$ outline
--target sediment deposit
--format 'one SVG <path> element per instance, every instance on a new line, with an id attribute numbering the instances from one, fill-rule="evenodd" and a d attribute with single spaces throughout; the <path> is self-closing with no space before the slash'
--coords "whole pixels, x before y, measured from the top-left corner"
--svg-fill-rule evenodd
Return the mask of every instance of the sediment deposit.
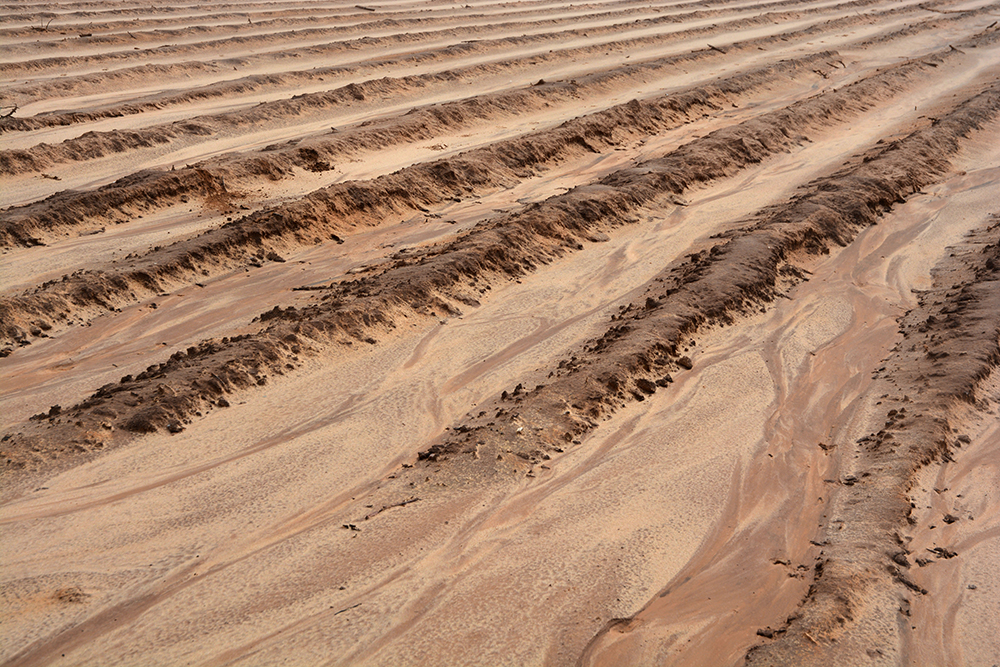
<path id="1" fill-rule="evenodd" d="M 1000 506 L 1000 380 L 1000 4 L 986 2 L 772 1 L 417 4 L 344 5 L 324 0 L 159 5 L 56 0 L 0 8 L 0 413 L 2 664 L 300 664 L 793 665 L 987 665 L 1000 661 Z"/>

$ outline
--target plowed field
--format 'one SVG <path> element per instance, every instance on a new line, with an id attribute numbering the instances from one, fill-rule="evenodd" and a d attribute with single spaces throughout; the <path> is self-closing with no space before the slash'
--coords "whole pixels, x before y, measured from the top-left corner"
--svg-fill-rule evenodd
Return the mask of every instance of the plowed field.
<path id="1" fill-rule="evenodd" d="M 223 1 L 25 0 L 0 4 L 0 665 L 156 665 L 996 665 L 1000 655 L 1000 3 L 978 0 L 609 0 L 605 2 L 391 0 L 361 6 L 326 0 Z"/>

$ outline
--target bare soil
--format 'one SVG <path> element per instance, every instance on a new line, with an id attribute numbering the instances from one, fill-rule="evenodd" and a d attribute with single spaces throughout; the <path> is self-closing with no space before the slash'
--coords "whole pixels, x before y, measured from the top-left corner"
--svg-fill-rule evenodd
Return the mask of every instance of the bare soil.
<path id="1" fill-rule="evenodd" d="M 55 0 L 0 6 L 0 525 L 1 664 L 352 664 L 989 665 L 999 661 L 1000 328 L 1000 5 L 981 1 L 717 1 L 338 4 L 324 0 L 191 4 Z"/>

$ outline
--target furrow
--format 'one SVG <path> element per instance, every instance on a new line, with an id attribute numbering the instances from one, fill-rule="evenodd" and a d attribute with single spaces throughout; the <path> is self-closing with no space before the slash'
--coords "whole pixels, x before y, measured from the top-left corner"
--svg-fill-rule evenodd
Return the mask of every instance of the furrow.
<path id="1" fill-rule="evenodd" d="M 215 14 L 205 17 L 208 21 L 194 25 L 183 19 L 151 21 L 121 21 L 110 23 L 81 22 L 74 24 L 61 23 L 51 29 L 50 42 L 39 42 L 37 38 L 47 36 L 50 31 L 40 31 L 34 26 L 0 29 L 0 39 L 14 40 L 19 37 L 31 39 L 22 43 L 21 48 L 27 52 L 38 53 L 40 48 L 58 48 L 59 43 L 66 34 L 78 33 L 88 49 L 97 50 L 124 44 L 132 46 L 145 43 L 194 43 L 215 36 L 251 36 L 258 38 L 274 35 L 284 28 L 296 29 L 298 37 L 307 34 L 302 28 L 314 30 L 316 25 L 327 25 L 338 32 L 325 34 L 376 34 L 380 31 L 394 30 L 398 31 L 438 26 L 454 27 L 456 23 L 473 24 L 480 21 L 509 22 L 513 18 L 528 18 L 537 16 L 549 22 L 558 16 L 561 20 L 582 19 L 595 15 L 594 10 L 603 10 L 600 15 L 608 17 L 655 13 L 698 5 L 691 1 L 683 5 L 671 4 L 644 4 L 639 7 L 626 7 L 621 2 L 613 12 L 608 6 L 592 5 L 575 5 L 571 8 L 555 9 L 551 8 L 531 9 L 529 3 L 519 4 L 517 8 L 500 7 L 497 11 L 485 13 L 486 6 L 477 6 L 475 14 L 464 10 L 461 14 L 437 10 L 430 16 L 409 12 L 380 13 L 374 21 L 368 12 L 340 13 L 317 16 L 314 9 L 274 18 L 261 18 L 259 13 Z"/>
<path id="2" fill-rule="evenodd" d="M 192 76 L 208 81 L 209 89 L 233 87 L 233 92 L 242 93 L 257 86 L 272 86 L 308 83 L 315 85 L 318 77 L 344 74 L 343 65 L 331 68 L 326 51 L 304 51 L 300 49 L 295 53 L 296 71 L 283 71 L 279 76 L 272 73 L 274 57 L 267 55 L 231 59 L 227 61 L 215 60 L 210 63 L 193 61 L 170 64 L 149 64 L 97 73 L 80 74 L 55 80 L 46 80 L 9 87 L 7 96 L 12 102 L 27 106 L 39 100 L 47 100 L 69 95 L 77 96 L 105 92 L 109 83 L 113 82 L 120 87 L 135 88 L 155 82 L 156 86 L 150 89 L 139 88 L 133 97 L 161 90 L 164 83 L 175 77 L 182 77 L 178 82 L 187 83 Z M 608 26 L 564 32 L 564 36 L 573 36 L 581 40 L 592 40 L 603 35 L 614 35 L 614 30 Z M 423 66 L 428 62 L 426 56 L 401 53 L 394 65 Z M 381 42 L 367 40 L 351 42 L 361 49 L 377 44 L 391 47 L 390 38 L 382 38 Z M 234 81 L 225 73 L 234 66 L 245 75 Z M 666 16 L 656 20 L 661 24 L 669 26 L 679 23 L 675 17 Z M 857 9 L 881 6 L 879 2 L 867 1 L 860 4 L 849 3 Z M 904 7 L 913 12 L 920 11 L 917 2 L 894 8 L 901 11 Z M 483 48 L 475 40 L 461 46 L 461 50 Z M 374 74 L 385 70 L 377 62 L 365 71 Z M 645 21 L 630 27 L 637 28 L 655 26 L 657 22 Z M 820 6 L 812 8 L 815 13 L 831 11 L 831 7 Z M 351 68 L 370 67 L 363 62 L 351 62 Z M 787 6 L 786 2 L 776 2 L 771 9 L 780 9 Z M 724 20 L 735 12 L 727 11 L 717 16 Z M 339 44 L 333 43 L 329 49 L 343 49 Z M 451 42 L 460 38 L 456 32 Z M 351 50 L 346 53 L 349 58 L 355 52 Z M 572 51 L 580 56 L 584 51 Z M 441 40 L 447 40 L 443 32 Z M 315 68 L 307 68 L 309 63 Z"/>
<path id="3" fill-rule="evenodd" d="M 56 162 L 102 157 L 117 138 L 118 149 L 166 142 L 178 136 L 205 136 L 205 129 L 221 130 L 247 121 L 251 127 L 262 118 L 274 120 L 297 117 L 305 113 L 357 101 L 356 86 L 361 86 L 383 95 L 394 91 L 398 94 L 414 88 L 426 90 L 429 86 L 458 82 L 480 76 L 497 76 L 508 70 L 519 73 L 522 69 L 584 58 L 611 50 L 630 50 L 729 33 L 735 29 L 775 25 L 803 17 L 799 11 L 748 16 L 705 27 L 663 31 L 653 35 L 632 38 L 618 33 L 647 31 L 657 24 L 683 25 L 705 19 L 700 16 L 682 17 L 684 21 L 670 17 L 604 27 L 484 39 L 448 44 L 438 49 L 303 71 L 276 76 L 258 75 L 190 91 L 171 97 L 158 97 L 147 102 L 134 101 L 89 112 L 55 113 L 21 118 L 9 117 L 0 124 L 0 131 L 29 131 L 139 114 L 181 104 L 237 94 L 258 93 L 276 85 L 286 86 L 299 80 L 314 85 L 323 78 L 350 76 L 353 80 L 343 88 L 296 95 L 294 99 L 267 101 L 255 108 L 228 114 L 189 119 L 182 123 L 137 129 L 132 132 L 106 132 L 80 139 L 70 139 L 59 145 L 44 144 L 33 148 L 0 152 L 0 172 L 14 174 L 29 170 L 37 171 Z M 411 63 L 421 66 L 454 59 L 482 61 L 470 66 L 403 77 L 388 77 L 375 81 L 363 81 L 358 78 L 360 71 L 398 70 Z M 616 40 L 585 46 L 547 50 L 542 47 L 572 38 L 592 40 L 602 35 L 614 35 Z M 491 55 L 507 54 L 528 46 L 537 50 L 517 58 L 491 59 Z M 346 50 L 379 48 L 380 44 L 367 37 L 360 42 L 346 46 Z M 891 9 L 885 16 L 901 16 L 922 10 L 914 6 Z M 840 7 L 815 10 L 813 14 L 837 13 Z M 862 6 L 871 4 L 876 0 L 859 0 L 850 4 Z M 784 31 L 784 39 L 795 38 L 796 32 Z M 59 81 L 58 86 L 67 87 L 67 81 Z M 18 102 L 18 95 L 11 95 L 12 102 Z M 808 36 L 809 32 L 798 31 L 799 35 Z"/>
<path id="4" fill-rule="evenodd" d="M 705 50 L 639 65 L 633 65 L 577 80 L 576 84 L 553 84 L 442 105 L 400 118 L 353 129 L 333 138 L 315 139 L 294 147 L 279 147 L 261 154 L 235 157 L 197 165 L 222 178 L 261 176 L 273 178 L 289 175 L 292 167 L 315 170 L 363 147 L 383 147 L 418 138 L 427 138 L 447 128 L 455 128 L 471 122 L 480 122 L 493 114 L 513 109 L 525 110 L 538 108 L 556 100 L 576 99 L 584 91 L 633 77 L 643 78 L 654 74 L 659 70 L 674 71 L 686 63 L 707 60 L 720 56 L 716 50 Z M 139 191 L 130 187 L 134 179 L 130 178 L 98 190 L 81 193 L 65 192 L 29 206 L 11 209 L 0 215 L 6 244 L 35 244 L 60 227 L 84 223 L 97 224 L 110 213 L 128 215 L 120 208 L 130 202 L 130 193 Z M 789 39 L 788 34 L 738 43 L 729 49 L 730 53 L 750 53 L 759 48 Z M 151 194 L 141 204 L 146 209 L 157 202 L 155 193 L 162 189 L 155 185 L 157 174 L 173 182 L 175 173 L 151 172 L 142 176 L 150 183 Z M 840 20 L 822 26 L 824 31 L 845 26 Z M 365 88 L 350 87 L 356 96 L 365 96 Z M 820 28 L 814 27 L 798 38 L 820 33 Z M 384 84 L 376 82 L 376 90 Z"/>
<path id="5" fill-rule="evenodd" d="M 481 122 L 495 113 L 506 113 L 507 109 L 534 110 L 558 100 L 574 99 L 587 90 L 598 90 L 607 84 L 622 85 L 630 79 L 647 80 L 661 71 L 666 75 L 689 63 L 724 58 L 717 50 L 705 50 L 611 70 L 607 72 L 577 79 L 576 85 L 584 88 L 549 85 L 484 96 L 470 100 L 446 104 L 395 120 L 380 121 L 346 131 L 337 136 L 311 139 L 295 147 L 273 146 L 274 150 L 248 155 L 238 155 L 197 165 L 222 178 L 263 176 L 270 179 L 290 175 L 292 167 L 315 170 L 356 152 L 359 147 L 387 147 L 415 137 L 426 138 L 447 128 L 458 128 L 470 122 Z M 126 192 L 116 192 L 120 185 L 129 186 L 129 181 L 104 187 L 98 197 L 91 191 L 81 193 L 65 192 L 45 201 L 0 213 L 0 222 L 7 230 L 3 235 L 6 243 L 35 243 L 46 238 L 46 229 L 54 229 L 67 224 L 87 223 L 96 227 L 104 219 L 129 214 L 118 207 L 127 202 Z M 748 53 L 792 39 L 804 39 L 847 26 L 863 18 L 851 18 L 831 21 L 800 32 L 740 42 L 728 48 L 729 54 Z M 360 86 L 352 85 L 340 91 L 354 98 L 382 94 L 389 82 L 382 80 Z M 87 150 L 103 151 L 100 137 L 87 136 Z M 178 123 L 176 127 L 186 126 L 202 134 L 210 129 L 198 123 Z M 97 202 L 107 197 L 116 202 L 109 206 L 87 206 L 88 201 Z M 151 196 L 141 203 L 146 210 L 157 201 Z M 933 21 L 921 29 L 928 30 L 943 24 Z M 72 202 L 73 216 L 67 216 L 64 208 Z M 156 172 L 150 172 L 145 177 L 155 182 Z M 297 99 L 290 106 L 300 108 L 301 102 Z M 162 177 L 172 179 L 174 175 L 161 172 Z M 154 194 L 159 188 L 152 185 Z"/>
<path id="6" fill-rule="evenodd" d="M 592 1 L 296 0 L 0 0 L 0 527 L 4 665 L 334 662 L 394 667 L 415 664 L 606 666 L 996 664 L 996 592 L 1000 587 L 1000 228 L 1000 0 L 596 0 Z"/>
<path id="7" fill-rule="evenodd" d="M 274 40 L 288 39 L 291 43 L 287 46 L 302 54 L 312 48 L 320 49 L 325 56 L 352 49 L 350 44 L 326 43 L 326 39 L 342 34 L 342 29 L 325 27 L 291 31 L 267 35 L 247 35 L 197 43 L 159 46 L 154 49 L 136 51 L 132 49 L 122 51 L 69 57 L 55 57 L 0 63 L 0 74 L 9 79 L 37 76 L 51 70 L 64 71 L 75 68 L 96 68 L 116 65 L 134 60 L 185 58 L 196 58 L 202 52 L 217 52 L 218 49 L 256 51 L 255 46 L 268 48 L 268 54 L 281 53 L 281 48 Z M 465 31 L 465 35 L 473 35 L 501 30 L 522 30 L 562 24 L 562 18 L 547 18 L 528 22 L 492 23 L 485 25 L 465 25 L 460 28 L 450 27 L 443 30 L 418 33 L 407 31 L 365 41 L 366 45 L 385 46 L 416 43 L 437 37 L 455 35 L 456 31 Z M 683 15 L 648 18 L 638 23 L 666 24 L 724 15 L 728 10 L 696 10 Z M 575 23 L 586 24 L 593 21 L 627 17 L 636 12 L 622 11 L 575 17 Z M 599 34 L 621 30 L 620 26 L 603 26 L 598 23 L 587 27 Z M 779 0 L 772 5 L 808 4 L 808 0 Z M 654 13 L 644 8 L 637 8 L 637 12 L 647 15 Z"/>
<path id="8" fill-rule="evenodd" d="M 291 244 L 317 243 L 364 227 L 381 224 L 386 216 L 403 210 L 420 211 L 454 197 L 469 197 L 497 187 L 507 187 L 547 166 L 577 154 L 592 153 L 628 140 L 635 131 L 648 135 L 677 126 L 702 113 L 731 105 L 749 92 L 762 89 L 779 80 L 832 68 L 833 54 L 825 53 L 754 70 L 715 84 L 645 102 L 636 101 L 566 123 L 562 127 L 468 152 L 459 158 L 419 164 L 373 181 L 338 184 L 276 209 L 253 214 L 186 242 L 178 243 L 137 258 L 124 270 L 67 276 L 57 283 L 49 283 L 27 296 L 10 298 L 3 303 L 5 328 L 10 340 L 24 341 L 32 326 L 42 331 L 60 325 L 58 321 L 83 308 L 116 308 L 145 294 L 163 290 L 188 276 L 200 281 L 205 275 L 229 270 L 250 255 L 287 251 Z M 222 179 L 201 171 L 181 170 L 179 179 L 170 181 L 166 196 L 180 197 L 183 179 L 195 179 L 199 188 L 217 193 L 225 189 Z M 897 71 L 931 69 L 928 64 L 917 62 L 904 65 Z M 81 212 L 65 205 L 60 212 L 69 219 L 81 216 Z M 137 177 L 134 192 L 144 192 L 148 179 Z M 118 202 L 103 200 L 94 203 L 105 208 Z M 894 78 L 888 74 L 876 77 L 877 81 Z"/>
<path id="9" fill-rule="evenodd" d="M 420 457 L 435 461 L 470 452 L 470 444 L 483 439 L 490 448 L 478 447 L 480 453 L 516 443 L 520 453 L 549 452 L 581 437 L 607 415 L 669 383 L 668 376 L 690 367 L 690 361 L 680 356 L 681 344 L 706 325 L 729 322 L 745 310 L 776 299 L 782 286 L 806 278 L 793 263 L 796 254 L 814 255 L 848 243 L 865 227 L 877 223 L 878 217 L 945 173 L 965 138 L 1000 115 L 1000 90 L 995 83 L 924 128 L 862 156 L 847 167 L 806 187 L 792 202 L 763 211 L 743 228 L 724 235 L 710 249 L 693 254 L 667 269 L 649 284 L 644 302 L 633 303 L 622 311 L 606 334 L 583 350 L 585 354 L 562 363 L 549 384 L 527 391 L 507 392 L 487 419 L 470 419 L 461 436 L 449 438 L 425 451 Z M 772 127 L 797 126 L 783 123 Z M 517 437 L 525 429 L 530 435 Z"/>
<path id="10" fill-rule="evenodd" d="M 843 122 L 897 92 L 929 65 L 924 58 L 889 69 L 865 80 L 691 142 L 663 158 L 649 162 L 479 226 L 451 243 L 397 256 L 385 271 L 372 277 L 336 284 L 313 307 L 265 312 L 259 333 L 202 343 L 141 374 L 108 386 L 64 415 L 42 415 L 49 430 L 23 431 L 11 439 L 8 467 L 38 465 L 50 452 L 94 450 L 111 441 L 111 432 L 141 433 L 180 424 L 235 389 L 265 382 L 268 374 L 281 373 L 298 355 L 330 345 L 373 342 L 372 333 L 390 331 L 407 318 L 454 312 L 462 304 L 474 304 L 491 282 L 510 280 L 574 251 L 596 235 L 633 222 L 635 209 L 708 180 L 722 178 L 806 139 L 783 129 L 791 126 L 804 133 Z M 988 89 L 933 125 L 933 130 L 913 134 L 845 172 L 828 178 L 785 208 L 767 213 L 746 233 L 667 272 L 667 291 L 651 295 L 640 312 L 629 317 L 644 324 L 619 324 L 593 348 L 594 360 L 579 364 L 547 388 L 533 390 L 491 437 L 503 438 L 523 420 L 537 420 L 538 436 L 529 442 L 565 442 L 564 435 L 584 432 L 596 424 L 590 420 L 642 391 L 626 393 L 641 374 L 667 367 L 678 339 L 707 320 L 723 318 L 749 301 L 773 298 L 776 273 L 785 256 L 799 247 L 819 251 L 833 242 L 844 242 L 897 200 L 947 167 L 947 156 L 957 150 L 960 138 L 995 114 L 1000 106 L 997 91 Z M 577 415 L 563 416 L 562 396 L 569 385 L 587 397 Z M 455 454 L 467 442 L 465 438 L 433 446 L 423 457 L 437 459 Z"/>

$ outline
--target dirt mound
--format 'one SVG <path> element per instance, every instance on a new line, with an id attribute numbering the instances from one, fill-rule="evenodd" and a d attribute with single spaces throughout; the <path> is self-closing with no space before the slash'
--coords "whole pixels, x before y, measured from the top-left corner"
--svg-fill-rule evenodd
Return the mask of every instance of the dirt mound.
<path id="1" fill-rule="evenodd" d="M 93 226 L 93 220 L 114 220 L 123 221 L 154 206 L 164 206 L 180 202 L 191 196 L 214 197 L 226 193 L 225 183 L 220 177 L 198 167 L 169 172 L 145 171 L 131 174 L 112 184 L 87 192 L 64 191 L 39 202 L 4 211 L 0 232 L 0 244 L 9 247 L 17 245 L 31 247 L 46 244 L 39 236 L 47 238 L 52 231 L 64 228 Z"/>

